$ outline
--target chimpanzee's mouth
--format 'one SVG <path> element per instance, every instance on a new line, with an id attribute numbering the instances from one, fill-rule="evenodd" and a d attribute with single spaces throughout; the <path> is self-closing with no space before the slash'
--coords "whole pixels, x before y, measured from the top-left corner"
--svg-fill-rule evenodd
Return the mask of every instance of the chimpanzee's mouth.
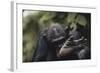
<path id="1" fill-rule="evenodd" d="M 55 39 L 51 41 L 52 43 L 52 44 L 56 45 L 61 44 L 59 45 L 60 47 L 62 43 L 63 44 L 64 41 L 65 43 L 65 38 L 64 37 L 60 37 L 60 38 Z"/>

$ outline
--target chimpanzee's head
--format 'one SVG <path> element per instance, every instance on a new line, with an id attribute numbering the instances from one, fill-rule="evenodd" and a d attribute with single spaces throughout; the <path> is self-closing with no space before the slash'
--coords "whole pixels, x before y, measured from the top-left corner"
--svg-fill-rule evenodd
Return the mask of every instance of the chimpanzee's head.
<path id="1" fill-rule="evenodd" d="M 48 28 L 47 35 L 47 40 L 52 44 L 57 47 L 59 47 L 59 45 L 61 45 L 64 41 L 65 37 L 65 33 L 66 34 L 64 29 L 60 24 L 56 23 L 54 24 L 50 24 L 52 25 Z"/>
<path id="2" fill-rule="evenodd" d="M 57 56 L 61 54 L 59 54 L 61 49 L 61 48 L 65 42 L 68 37 L 66 39 L 66 36 L 68 36 L 70 30 L 68 26 L 68 28 L 66 27 L 62 27 L 61 24 L 55 23 L 54 23 L 50 25 L 49 28 L 48 27 L 45 31 L 44 29 L 44 36 L 46 39 L 48 46 L 51 50 L 54 49 L 52 50 L 56 50 L 56 54 Z M 42 33 L 42 35 L 43 35 L 43 34 Z"/>

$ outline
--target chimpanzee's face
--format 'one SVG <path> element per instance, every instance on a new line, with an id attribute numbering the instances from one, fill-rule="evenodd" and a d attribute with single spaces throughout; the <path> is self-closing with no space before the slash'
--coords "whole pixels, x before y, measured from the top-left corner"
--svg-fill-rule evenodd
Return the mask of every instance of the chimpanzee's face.
<path id="1" fill-rule="evenodd" d="M 47 44 L 52 48 L 56 50 L 56 54 L 59 54 L 60 49 L 64 43 L 66 38 L 65 39 L 66 33 L 65 29 L 60 25 L 62 24 L 52 24 L 48 29 L 47 31 L 46 38 L 49 43 L 50 44 Z M 51 45 L 52 46 L 50 46 L 50 45 Z"/>
<path id="2" fill-rule="evenodd" d="M 56 24 L 50 24 L 52 25 L 48 28 L 47 33 L 47 39 L 52 42 L 55 42 L 62 39 L 65 35 L 65 31 L 63 27 L 62 28 L 61 24 L 54 23 Z"/>

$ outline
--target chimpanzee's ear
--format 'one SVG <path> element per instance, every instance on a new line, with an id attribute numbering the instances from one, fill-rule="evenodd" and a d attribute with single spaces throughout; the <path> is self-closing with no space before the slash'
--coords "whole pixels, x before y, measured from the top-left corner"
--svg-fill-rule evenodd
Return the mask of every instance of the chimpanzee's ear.
<path id="1" fill-rule="evenodd" d="M 47 39 L 47 31 L 49 30 L 45 29 L 42 31 L 42 35 L 44 39 Z"/>
<path id="2" fill-rule="evenodd" d="M 46 36 L 44 33 L 42 36 L 45 40 Z"/>

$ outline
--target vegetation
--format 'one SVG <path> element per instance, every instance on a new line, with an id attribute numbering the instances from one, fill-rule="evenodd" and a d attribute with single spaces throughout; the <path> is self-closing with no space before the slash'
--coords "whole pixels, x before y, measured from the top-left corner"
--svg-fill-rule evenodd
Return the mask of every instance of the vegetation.
<path id="1" fill-rule="evenodd" d="M 23 10 L 23 62 L 32 62 L 32 57 L 34 53 L 34 51 L 36 48 L 38 36 L 39 32 L 46 28 L 47 28 L 53 23 L 58 23 L 62 25 L 64 27 L 70 26 L 72 28 L 77 28 L 77 24 L 78 24 L 84 28 L 87 29 L 86 31 L 90 32 L 90 23 L 91 25 L 90 20 L 90 14 L 88 13 L 83 13 L 67 12 L 56 12 L 50 11 L 52 12 L 48 11 L 37 11 Z M 85 35 L 87 32 L 84 32 Z"/>

